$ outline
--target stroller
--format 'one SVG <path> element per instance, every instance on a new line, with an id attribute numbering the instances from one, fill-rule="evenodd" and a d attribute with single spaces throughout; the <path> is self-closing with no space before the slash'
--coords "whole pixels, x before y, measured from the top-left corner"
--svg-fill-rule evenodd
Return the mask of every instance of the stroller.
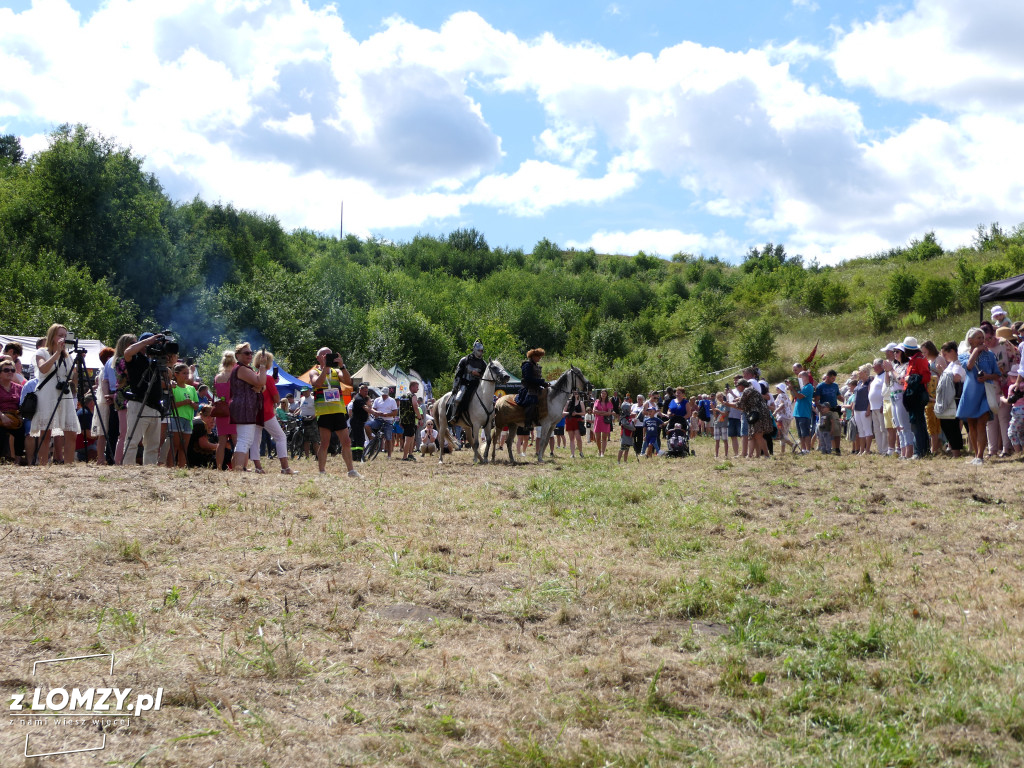
<path id="1" fill-rule="evenodd" d="M 684 457 L 692 455 L 689 445 L 689 437 L 687 427 L 684 420 L 678 420 L 669 424 L 666 431 L 667 441 L 667 449 L 664 454 L 669 457 Z"/>

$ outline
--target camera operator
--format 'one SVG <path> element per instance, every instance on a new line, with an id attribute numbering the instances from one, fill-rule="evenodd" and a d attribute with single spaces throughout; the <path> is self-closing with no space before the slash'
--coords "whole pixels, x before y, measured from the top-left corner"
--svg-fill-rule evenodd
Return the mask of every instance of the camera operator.
<path id="1" fill-rule="evenodd" d="M 49 441 L 51 434 L 54 438 L 53 462 L 72 464 L 75 458 L 75 439 L 65 440 L 65 434 L 77 435 L 81 428 L 78 421 L 71 358 L 64 347 L 68 332 L 63 325 L 53 324 L 46 334 L 45 347 L 37 349 L 35 360 L 39 383 L 35 390 L 37 401 L 36 412 L 32 419 L 32 436 L 36 438 L 38 464 L 43 467 L 48 463 L 50 454 Z"/>
<path id="2" fill-rule="evenodd" d="M 161 433 L 163 384 L 160 371 L 155 361 L 151 361 L 148 355 L 150 348 L 161 344 L 167 340 L 163 334 L 155 335 L 148 332 L 142 334 L 136 342 L 125 349 L 124 357 L 131 391 L 127 404 L 127 435 L 123 454 L 133 461 L 139 444 L 144 445 L 144 465 L 152 465 L 158 462 Z"/>

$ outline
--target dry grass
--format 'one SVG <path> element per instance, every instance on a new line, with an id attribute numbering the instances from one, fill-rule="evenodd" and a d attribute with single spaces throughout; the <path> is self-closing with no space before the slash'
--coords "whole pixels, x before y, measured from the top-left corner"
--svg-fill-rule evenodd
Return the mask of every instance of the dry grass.
<path id="1" fill-rule="evenodd" d="M 1011 765 L 1024 763 L 1022 519 L 1016 462 L 969 469 L 960 462 L 811 457 L 754 463 L 714 461 L 700 440 L 698 458 L 616 466 L 614 459 L 560 460 L 554 465 L 470 467 L 464 453 L 447 465 L 377 460 L 356 483 L 338 473 L 320 479 L 304 461 L 299 478 L 159 470 L 86 468 L 2 469 L 10 491 L 0 509 L 0 619 L 5 695 L 29 684 L 32 660 L 113 651 L 118 655 L 113 684 L 166 689 L 163 709 L 109 735 L 103 759 L 108 764 L 158 766 L 494 765 L 499 766 L 668 765 Z M 19 764 L 25 730 L 3 729 L 0 765 Z M 55 766 L 96 760 L 81 755 L 50 759 Z"/>

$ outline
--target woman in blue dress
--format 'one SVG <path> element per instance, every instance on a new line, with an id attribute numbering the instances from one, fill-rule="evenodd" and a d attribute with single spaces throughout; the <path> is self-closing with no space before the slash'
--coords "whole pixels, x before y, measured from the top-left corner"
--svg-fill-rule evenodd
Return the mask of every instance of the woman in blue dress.
<path id="1" fill-rule="evenodd" d="M 971 443 L 976 455 L 969 463 L 973 465 L 982 465 L 987 440 L 985 427 L 990 415 L 990 410 L 985 389 L 985 381 L 1000 379 L 1000 374 L 995 355 L 985 347 L 985 334 L 981 328 L 971 328 L 959 348 L 959 362 L 967 371 L 962 397 L 956 413 L 957 417 L 967 423 Z"/>

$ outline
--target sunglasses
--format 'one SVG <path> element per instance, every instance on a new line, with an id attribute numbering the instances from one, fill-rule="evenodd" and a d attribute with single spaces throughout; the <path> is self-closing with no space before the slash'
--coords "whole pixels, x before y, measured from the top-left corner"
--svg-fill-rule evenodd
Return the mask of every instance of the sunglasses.
<path id="1" fill-rule="evenodd" d="M 12 368 L 0 368 L 0 373 L 14 373 L 16 369 Z"/>

